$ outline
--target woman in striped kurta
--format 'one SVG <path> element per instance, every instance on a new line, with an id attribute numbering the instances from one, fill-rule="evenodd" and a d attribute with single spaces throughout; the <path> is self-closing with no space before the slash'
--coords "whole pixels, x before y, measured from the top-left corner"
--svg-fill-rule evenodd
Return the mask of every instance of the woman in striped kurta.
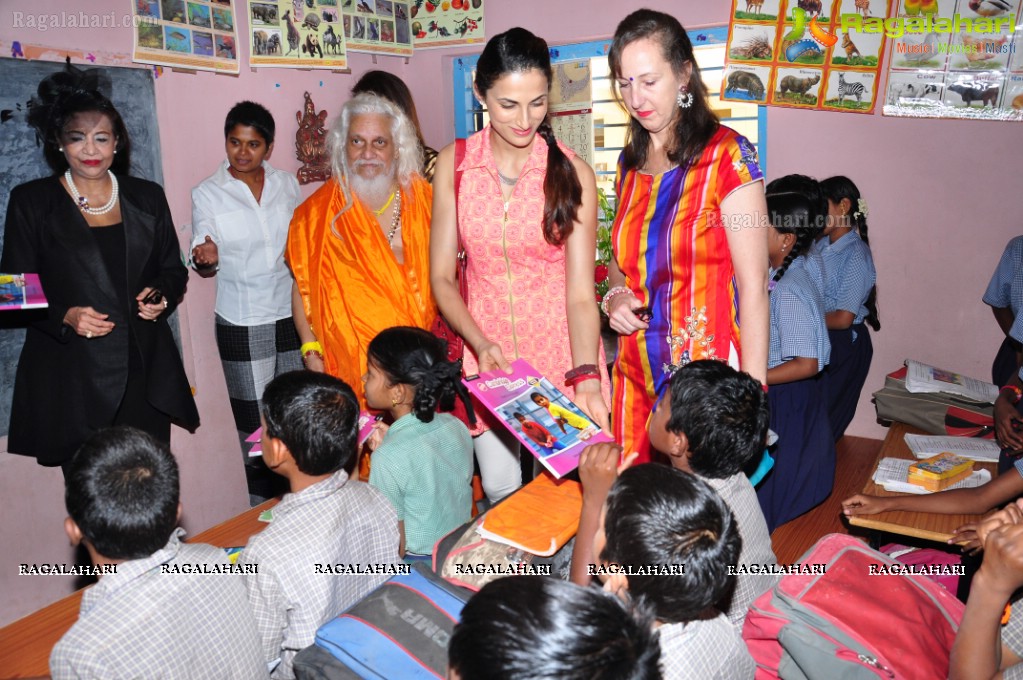
<path id="1" fill-rule="evenodd" d="M 756 150 L 744 137 L 719 123 L 706 102 L 706 93 L 684 29 L 669 15 L 641 9 L 620 23 L 608 59 L 622 101 L 632 116 L 629 140 L 621 156 L 616 184 L 618 208 L 612 236 L 615 258 L 610 267 L 612 287 L 603 303 L 612 326 L 621 336 L 613 377 L 612 421 L 616 438 L 628 450 L 640 453 L 639 461 L 649 460 L 647 420 L 673 369 L 696 359 L 718 359 L 742 368 L 761 381 L 765 379 L 768 333 L 766 207 Z"/>

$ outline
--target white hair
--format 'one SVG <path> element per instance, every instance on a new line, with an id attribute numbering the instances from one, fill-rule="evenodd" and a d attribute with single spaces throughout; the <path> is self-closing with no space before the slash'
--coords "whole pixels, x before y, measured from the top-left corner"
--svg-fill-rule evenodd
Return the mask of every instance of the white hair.
<path id="1" fill-rule="evenodd" d="M 401 109 L 386 99 L 372 93 L 362 93 L 353 97 L 345 103 L 340 114 L 331 125 L 328 135 L 328 145 L 334 177 L 341 181 L 348 178 L 350 171 L 347 160 L 346 147 L 348 134 L 352 119 L 357 115 L 374 114 L 388 116 L 391 120 L 390 130 L 395 152 L 394 156 L 395 174 L 400 185 L 407 188 L 414 174 L 419 174 L 423 165 L 423 150 L 411 121 Z"/>

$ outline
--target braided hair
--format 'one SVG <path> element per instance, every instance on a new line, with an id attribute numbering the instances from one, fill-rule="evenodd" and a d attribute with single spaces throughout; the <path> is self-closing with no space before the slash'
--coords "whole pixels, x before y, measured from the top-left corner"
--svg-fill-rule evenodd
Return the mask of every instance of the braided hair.
<path id="1" fill-rule="evenodd" d="M 809 200 L 812 210 L 809 223 L 815 227 L 815 238 L 819 238 L 823 234 L 826 224 L 828 213 L 828 202 L 821 188 L 820 182 L 809 176 L 798 174 L 789 174 L 771 181 L 766 187 L 766 195 L 794 192 L 801 194 Z"/>
<path id="2" fill-rule="evenodd" d="M 475 424 L 476 419 L 468 392 L 461 380 L 461 363 L 446 361 L 446 352 L 443 342 L 432 334 L 420 328 L 403 326 L 386 329 L 378 334 L 369 344 L 367 355 L 384 373 L 392 385 L 398 384 L 407 385 L 414 390 L 412 411 L 419 420 L 425 423 L 431 422 L 439 406 L 443 411 L 450 411 L 454 406 L 456 397 L 463 401 L 470 423 Z"/>
<path id="3" fill-rule="evenodd" d="M 810 222 L 815 209 L 804 195 L 794 192 L 785 192 L 767 195 L 767 205 L 772 225 L 781 234 L 795 234 L 795 242 L 772 279 L 775 282 L 779 281 L 794 260 L 808 251 L 814 240 L 817 232 Z"/>
<path id="4" fill-rule="evenodd" d="M 849 199 L 852 209 L 851 224 L 855 228 L 864 244 L 869 247 L 869 241 L 866 214 L 860 210 L 860 193 L 853 181 L 844 176 L 833 176 L 820 182 L 822 192 L 828 201 L 838 204 L 844 199 Z M 881 327 L 877 307 L 877 289 L 875 284 L 871 289 L 864 304 L 868 311 L 867 315 L 864 320 L 874 331 L 879 331 Z"/>
<path id="5" fill-rule="evenodd" d="M 544 183 L 545 206 L 542 227 L 545 240 L 553 246 L 563 245 L 571 233 L 582 201 L 582 186 L 572 162 L 558 145 L 548 114 L 537 131 L 547 144 L 547 165 Z M 546 78 L 549 92 L 553 78 L 548 43 L 523 28 L 517 27 L 490 38 L 478 61 L 474 83 L 479 94 L 484 97 L 498 79 L 509 73 L 527 72 L 535 69 L 541 71 Z"/>

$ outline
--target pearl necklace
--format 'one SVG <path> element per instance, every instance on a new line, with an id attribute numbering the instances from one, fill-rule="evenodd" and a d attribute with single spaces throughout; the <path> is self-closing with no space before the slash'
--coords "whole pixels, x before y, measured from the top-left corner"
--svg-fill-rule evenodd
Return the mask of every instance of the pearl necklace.
<path id="1" fill-rule="evenodd" d="M 111 195 L 109 200 L 102 208 L 90 208 L 87 197 L 80 194 L 73 180 L 72 173 L 70 168 L 63 174 L 69 190 L 82 212 L 92 215 L 100 215 L 108 213 L 117 205 L 118 197 L 118 183 L 114 174 L 109 169 L 107 172 L 112 184 Z"/>
<path id="2" fill-rule="evenodd" d="M 387 235 L 388 244 L 391 244 L 396 233 L 400 227 L 401 221 L 400 211 L 401 201 L 400 189 L 392 195 L 394 207 L 393 209 L 391 227 Z"/>

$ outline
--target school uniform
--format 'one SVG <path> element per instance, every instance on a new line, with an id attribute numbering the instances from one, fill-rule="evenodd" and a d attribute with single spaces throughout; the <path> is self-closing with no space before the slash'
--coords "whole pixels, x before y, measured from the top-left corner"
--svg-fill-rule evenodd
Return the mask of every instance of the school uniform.
<path id="1" fill-rule="evenodd" d="M 238 559 L 240 565 L 257 565 L 258 573 L 245 575 L 248 597 L 262 641 L 263 654 L 266 662 L 281 661 L 271 674 L 272 678 L 294 679 L 292 660 L 297 652 L 313 643 L 316 630 L 324 623 L 354 604 L 390 576 L 378 573 L 333 573 L 337 567 L 386 572 L 374 566 L 399 564 L 396 512 L 380 491 L 367 484 L 349 479 L 344 470 L 339 472 L 297 493 L 286 494 L 272 510 L 273 520 L 266 529 L 252 537 Z"/>
<path id="2" fill-rule="evenodd" d="M 738 559 L 738 565 L 773 565 L 777 563 L 766 521 L 758 501 L 757 493 L 746 475 L 742 472 L 722 479 L 713 479 L 697 475 L 717 492 L 731 509 L 739 530 L 742 546 Z M 776 585 L 779 577 L 771 574 L 742 573 L 737 576 L 734 590 L 718 606 L 732 624 L 740 628 L 751 604 L 759 595 Z"/>
<path id="3" fill-rule="evenodd" d="M 697 678 L 704 680 L 748 680 L 754 678 L 756 666 L 738 629 L 722 613 L 717 613 L 713 618 L 696 620 L 685 623 L 664 624 L 658 628 L 661 651 L 660 666 L 664 680 L 691 680 Z"/>
<path id="4" fill-rule="evenodd" d="M 1020 340 L 1023 335 L 1023 320 L 1019 316 L 1020 307 L 1023 303 L 1023 236 L 1017 236 L 1010 240 L 1004 250 L 997 267 L 982 298 L 984 303 L 996 308 L 1009 308 L 1016 319 L 1009 334 L 1003 341 L 992 364 L 992 378 L 995 385 L 1005 385 L 1015 373 L 1019 363 L 1017 357 Z"/>
<path id="5" fill-rule="evenodd" d="M 268 677 L 254 618 L 247 602 L 242 576 L 230 572 L 230 563 L 224 550 L 203 544 L 182 544 L 183 529 L 176 529 L 165 546 L 147 557 L 116 564 L 116 572 L 102 576 L 97 584 L 83 592 L 78 620 L 53 648 L 50 658 L 50 674 L 56 680 L 91 678 L 107 680 L 157 677 L 175 680 L 212 679 L 250 680 Z M 211 570 L 227 569 L 229 573 L 202 573 Z"/>
<path id="6" fill-rule="evenodd" d="M 758 497 L 769 531 L 813 508 L 829 495 L 833 485 L 836 453 L 828 419 L 826 382 L 820 373 L 811 378 L 770 386 L 768 394 L 770 409 L 770 427 L 779 437 L 774 453 L 775 467 L 757 489 Z M 768 369 L 798 357 L 816 358 L 819 372 L 827 365 L 831 352 L 823 311 L 823 282 L 819 258 L 813 256 L 795 258 L 770 292 L 770 331 Z"/>
<path id="7" fill-rule="evenodd" d="M 876 282 L 876 274 L 870 250 L 854 229 L 833 243 L 826 237 L 816 242 L 811 250 L 824 258 L 824 314 L 839 310 L 847 311 L 854 314 L 853 324 L 847 329 L 829 329 L 828 335 L 831 346 L 831 355 L 827 370 L 828 411 L 831 428 L 835 441 L 840 439 L 854 416 L 862 388 L 866 380 L 873 354 L 871 337 L 864 320 L 869 313 L 865 303 Z"/>

